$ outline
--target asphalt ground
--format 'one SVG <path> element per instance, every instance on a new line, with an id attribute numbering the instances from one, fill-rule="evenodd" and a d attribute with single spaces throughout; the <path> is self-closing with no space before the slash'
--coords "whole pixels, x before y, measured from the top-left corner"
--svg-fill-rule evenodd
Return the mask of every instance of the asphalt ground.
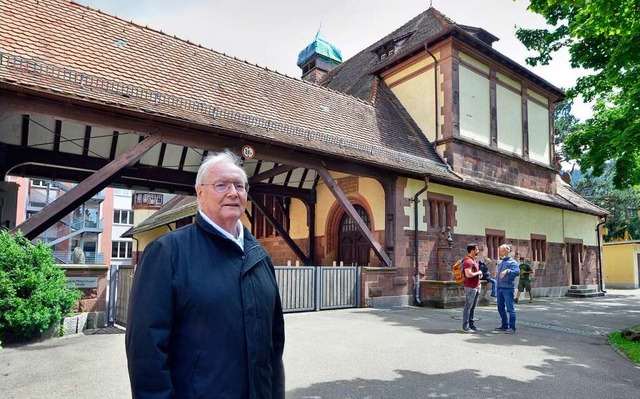
<path id="1" fill-rule="evenodd" d="M 285 350 L 285 363 L 287 378 L 287 398 L 535 398 L 640 398 L 640 367 L 614 351 L 606 342 L 607 333 L 640 324 L 640 290 L 610 290 L 605 297 L 587 298 L 537 298 L 531 305 L 525 300 L 516 306 L 518 317 L 517 334 L 509 335 L 491 331 L 500 324 L 495 306 L 479 307 L 476 313 L 476 325 L 483 330 L 475 334 L 461 334 L 461 309 L 450 310 L 407 307 L 384 309 L 354 309 L 292 314 L 285 315 L 287 339 Z M 123 331 L 117 328 L 107 328 L 26 345 L 6 348 L 0 353 L 0 399 L 62 398 L 130 398 L 126 366 Z"/>

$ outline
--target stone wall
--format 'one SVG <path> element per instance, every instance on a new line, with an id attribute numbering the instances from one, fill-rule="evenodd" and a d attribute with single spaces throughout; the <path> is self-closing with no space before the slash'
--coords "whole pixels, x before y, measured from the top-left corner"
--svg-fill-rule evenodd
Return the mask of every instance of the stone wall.
<path id="1" fill-rule="evenodd" d="M 510 154 L 503 154 L 499 151 L 472 145 L 466 142 L 455 142 L 449 143 L 445 156 L 454 170 L 459 173 L 465 175 L 525 188 L 548 193 L 556 193 L 555 172 L 551 167 L 533 164 L 523 158 L 519 159 Z"/>
<path id="2" fill-rule="evenodd" d="M 277 236 L 271 236 L 273 237 L 262 238 L 258 240 L 269 254 L 273 264 L 277 266 L 287 266 L 289 261 L 292 265 L 296 265 L 297 260 L 301 266 L 303 264 L 302 260 L 297 257 L 295 253 L 281 237 Z M 308 252 L 308 240 L 304 239 L 293 240 L 306 255 Z"/>

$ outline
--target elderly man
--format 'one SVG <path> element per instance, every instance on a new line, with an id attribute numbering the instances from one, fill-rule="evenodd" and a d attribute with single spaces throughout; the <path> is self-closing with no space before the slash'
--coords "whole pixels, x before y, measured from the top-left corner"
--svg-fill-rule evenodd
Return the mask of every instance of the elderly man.
<path id="1" fill-rule="evenodd" d="M 498 279 L 497 284 L 497 305 L 501 320 L 501 326 L 495 329 L 496 330 L 511 334 L 516 334 L 516 313 L 514 305 L 514 297 L 515 279 L 520 273 L 519 266 L 517 262 L 510 257 L 511 250 L 510 246 L 506 244 L 502 244 L 499 248 L 499 252 L 500 262 L 498 263 L 497 272 Z"/>
<path id="2" fill-rule="evenodd" d="M 208 157 L 200 166 L 195 183 L 199 209 L 193 224 L 164 235 L 148 245 L 136 270 L 131 293 L 126 336 L 126 349 L 133 398 L 238 398 L 265 399 L 284 398 L 284 369 L 282 359 L 284 344 L 284 323 L 280 299 L 273 266 L 266 252 L 240 221 L 247 202 L 248 179 L 237 156 L 228 150 Z"/>

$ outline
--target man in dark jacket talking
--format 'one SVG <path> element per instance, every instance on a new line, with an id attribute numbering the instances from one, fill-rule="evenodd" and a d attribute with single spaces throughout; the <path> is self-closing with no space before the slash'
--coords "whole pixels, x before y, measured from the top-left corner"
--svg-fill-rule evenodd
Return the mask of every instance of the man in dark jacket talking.
<path id="1" fill-rule="evenodd" d="M 267 253 L 240 221 L 246 207 L 248 184 L 247 176 L 236 155 L 228 150 L 208 157 L 199 168 L 195 185 L 199 209 L 193 224 L 166 234 L 147 245 L 136 271 L 131 292 L 126 335 L 126 350 L 133 397 L 138 399 L 175 398 L 283 399 L 285 391 L 282 356 L 284 347 L 284 318 L 273 266 Z"/>

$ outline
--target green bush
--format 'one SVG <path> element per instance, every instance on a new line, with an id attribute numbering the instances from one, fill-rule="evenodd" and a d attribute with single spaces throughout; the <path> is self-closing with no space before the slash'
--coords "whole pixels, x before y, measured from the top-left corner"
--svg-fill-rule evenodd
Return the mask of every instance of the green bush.
<path id="1" fill-rule="evenodd" d="M 42 243 L 35 245 L 31 244 L 22 234 L 13 235 L 3 230 L 0 234 L 0 341 L 5 343 L 24 342 L 38 337 L 48 329 L 60 322 L 61 318 L 67 315 L 81 295 L 81 291 L 68 287 L 64 271 L 54 265 L 54 259 L 49 247 Z"/>

